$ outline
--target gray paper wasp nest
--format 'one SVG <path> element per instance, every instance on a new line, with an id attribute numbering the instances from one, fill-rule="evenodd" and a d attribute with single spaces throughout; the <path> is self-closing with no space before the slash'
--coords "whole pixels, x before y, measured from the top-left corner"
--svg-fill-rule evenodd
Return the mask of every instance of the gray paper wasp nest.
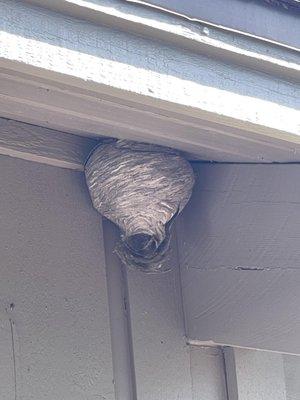
<path id="1" fill-rule="evenodd" d="M 174 150 L 160 146 L 124 140 L 119 140 L 101 144 L 91 153 L 85 167 L 86 179 L 94 207 L 104 216 L 117 225 L 120 230 L 120 241 L 115 250 L 124 264 L 141 269 L 146 272 L 164 271 L 168 269 L 165 260 L 169 245 L 171 224 L 176 216 L 183 210 L 191 195 L 194 182 L 194 175 L 190 164 Z"/>

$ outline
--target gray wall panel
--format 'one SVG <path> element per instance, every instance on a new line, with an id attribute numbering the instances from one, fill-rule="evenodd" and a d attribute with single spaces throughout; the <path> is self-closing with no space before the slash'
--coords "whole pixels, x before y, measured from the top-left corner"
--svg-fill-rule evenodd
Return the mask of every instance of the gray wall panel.
<path id="1" fill-rule="evenodd" d="M 217 343 L 295 353 L 300 353 L 300 303 L 299 298 L 300 276 L 300 165 L 202 165 L 196 168 L 197 182 L 192 200 L 180 219 L 178 229 L 180 264 L 181 262 L 184 305 L 188 335 L 191 339 L 203 341 L 211 340 Z"/>
<path id="2" fill-rule="evenodd" d="M 86 189 L 83 174 L 2 156 L 0 160 L 0 278 L 0 398 L 6 400 L 16 398 L 26 400 L 62 400 L 103 399 L 110 400 L 114 398 L 113 389 L 109 324 L 104 261 L 101 233 L 101 220 L 93 209 Z M 14 357 L 16 369 L 14 373 Z"/>

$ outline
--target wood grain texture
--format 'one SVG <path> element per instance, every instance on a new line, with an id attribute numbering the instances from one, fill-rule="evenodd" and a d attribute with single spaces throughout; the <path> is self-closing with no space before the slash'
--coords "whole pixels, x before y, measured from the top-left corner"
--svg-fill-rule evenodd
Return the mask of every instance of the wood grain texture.
<path id="1" fill-rule="evenodd" d="M 45 128 L 2 118 L 0 118 L 0 154 L 7 155 L 14 157 L 60 167 L 78 170 L 83 170 L 85 161 L 91 149 L 95 146 L 97 142 L 91 139 L 84 139 L 77 136 L 68 134 Z"/>
<path id="2" fill-rule="evenodd" d="M 224 351 L 227 378 L 228 396 L 228 400 L 287 400 L 285 379 L 282 355 L 268 352 L 257 351 L 241 349 L 225 348 Z"/>
<path id="3" fill-rule="evenodd" d="M 300 187 L 298 183 L 300 171 L 300 165 L 202 165 L 196 167 L 197 182 L 191 201 L 179 219 L 178 236 L 184 306 L 188 338 L 203 341 L 211 341 L 215 343 L 293 353 L 299 354 L 300 317 L 299 290 L 300 283 L 299 208 Z"/>
<path id="4" fill-rule="evenodd" d="M 290 82 L 240 65 L 238 60 L 231 64 L 190 51 L 129 33 L 120 32 L 115 29 L 93 24 L 17 2 L 1 0 L 3 39 L 1 50 L 3 67 L 12 71 L 34 75 L 35 79 L 46 78 L 50 81 L 71 87 L 82 97 L 80 102 L 59 104 L 59 96 L 49 98 L 45 89 L 41 90 L 40 103 L 33 95 L 20 90 L 21 100 L 10 92 L 8 87 L 4 85 L 1 107 L 7 117 L 13 112 L 19 113 L 18 119 L 27 118 L 33 123 L 62 125 L 84 133 L 84 124 L 87 123 L 88 131 L 97 135 L 115 128 L 116 135 L 133 136 L 140 140 L 158 141 L 162 144 L 168 143 L 187 151 L 195 151 L 201 158 L 207 148 L 206 159 L 215 159 L 213 150 L 220 145 L 215 127 L 214 133 L 207 132 L 206 125 L 201 129 L 202 121 L 236 129 L 241 133 L 247 131 L 260 137 L 280 139 L 285 149 L 279 160 L 297 160 L 299 149 L 294 143 L 299 144 L 298 107 L 299 103 L 298 86 Z M 238 154 L 239 144 L 231 146 L 226 137 L 235 134 L 229 132 L 221 143 L 225 156 L 230 154 L 238 160 L 275 160 L 269 153 L 262 154 L 247 137 L 247 146 Z M 128 106 L 122 109 L 124 120 L 116 118 L 116 123 L 107 111 L 101 114 L 102 103 L 98 101 L 102 95 L 114 97 L 115 103 Z M 138 115 L 127 111 L 133 106 L 144 112 Z M 89 91 L 93 98 L 84 105 L 83 98 Z M 283 140 L 291 141 L 293 145 L 287 149 Z M 60 87 L 62 95 L 66 97 L 68 89 Z M 153 125 L 148 124 L 142 117 L 146 114 Z M 157 114 L 150 119 L 153 109 Z M 187 118 L 188 124 L 181 125 Z M 58 119 L 53 118 L 55 112 Z M 198 120 L 194 127 L 194 119 Z"/>
<path id="5" fill-rule="evenodd" d="M 15 336 L 15 350 L 18 399 L 31 400 L 72 399 L 76 400 L 89 399 L 114 400 L 112 364 L 104 255 L 101 232 L 101 220 L 93 209 L 85 185 L 84 177 L 82 173 L 0 156 L 0 163 L 0 227 L 0 250 L 1 254 L 0 269 L 0 350 L 1 398 L 8 400 L 14 399 L 14 382 L 12 362 L 11 337 L 9 320 L 13 320 Z"/>
<path id="6" fill-rule="evenodd" d="M 96 2 L 92 0 L 54 0 L 50 2 L 46 0 L 26 0 L 26 2 L 97 24 L 104 24 L 128 32 L 142 35 L 151 39 L 156 39 L 178 47 L 220 58 L 229 62 L 237 62 L 241 65 L 254 68 L 261 71 L 277 74 L 277 76 L 290 79 L 297 78 L 300 68 L 298 64 L 299 56 L 293 51 L 266 43 L 241 34 L 235 33 L 211 26 L 208 28 L 207 24 L 198 21 L 197 24 L 160 11 L 145 7 L 141 7 L 116 0 L 102 0 Z"/>

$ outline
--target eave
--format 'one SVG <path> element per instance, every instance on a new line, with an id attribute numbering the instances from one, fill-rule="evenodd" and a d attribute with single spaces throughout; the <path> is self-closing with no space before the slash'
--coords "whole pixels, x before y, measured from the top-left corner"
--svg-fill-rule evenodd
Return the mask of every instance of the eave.
<path id="1" fill-rule="evenodd" d="M 1 86 L 1 116 L 75 135 L 94 138 L 108 136 L 152 142 L 175 147 L 189 154 L 191 159 L 237 162 L 300 162 L 299 93 L 299 54 L 255 39 L 182 20 L 177 17 L 119 2 L 58 1 L 48 2 L 35 0 L 41 7 L 20 3 L 3 1 L 2 5 Z M 50 12 L 45 6 L 59 12 Z M 19 17 L 19 25 L 13 22 Z"/>

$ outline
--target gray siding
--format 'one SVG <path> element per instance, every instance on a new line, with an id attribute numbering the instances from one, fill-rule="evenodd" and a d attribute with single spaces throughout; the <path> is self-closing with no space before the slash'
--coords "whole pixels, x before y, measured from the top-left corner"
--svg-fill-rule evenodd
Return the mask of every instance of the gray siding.
<path id="1" fill-rule="evenodd" d="M 0 353 L 0 400 L 11 400 L 16 398 L 25 400 L 114 399 L 109 324 L 104 261 L 101 233 L 101 221 L 91 205 L 82 173 L 66 170 L 1 156 L 0 161 L 0 216 L 1 220 L 0 241 Z"/>
<path id="2" fill-rule="evenodd" d="M 112 362 L 106 281 L 100 217 L 92 208 L 82 173 L 66 170 L 2 156 L 0 160 L 0 213 L 1 219 L 0 310 L 0 397 L 5 400 L 20 398 L 25 400 L 114 399 Z M 162 275 L 147 275 L 134 271 L 128 271 L 128 293 L 126 309 L 130 308 L 130 326 L 132 341 L 133 370 L 138 400 L 248 400 L 249 396 L 259 399 L 262 392 L 274 400 L 295 400 L 299 398 L 300 358 L 251 350 L 225 349 L 225 361 L 222 348 L 187 345 L 181 300 L 181 277 L 186 305 L 187 295 L 195 295 L 193 281 L 186 285 L 188 269 L 179 271 L 175 240 L 172 241 L 173 252 L 170 261 L 173 271 Z M 297 188 L 289 187 L 290 165 L 284 173 L 277 169 L 273 177 L 262 172 L 261 166 L 253 166 L 255 174 L 245 173 L 250 166 L 222 166 L 202 166 L 195 195 L 206 186 L 201 202 L 213 204 L 213 196 L 220 195 L 223 199 L 223 211 L 233 192 L 243 198 L 243 186 L 250 187 L 247 198 L 251 197 L 261 181 L 267 186 L 263 195 L 268 198 L 272 179 L 279 181 L 273 204 L 281 203 L 279 194 L 286 192 L 287 209 L 296 205 Z M 202 275 L 204 283 L 194 277 L 199 298 L 210 290 L 215 293 L 215 283 L 220 281 L 213 275 L 209 281 Z M 218 330 L 219 316 L 215 311 L 216 325 L 201 324 L 201 329 L 210 329 L 210 339 L 225 332 L 227 326 L 223 319 L 223 330 Z M 180 247 L 194 244 L 197 237 L 187 210 L 184 220 L 196 236 L 179 238 Z M 230 284 L 224 280 L 218 287 L 223 318 L 228 307 L 227 298 L 220 290 Z M 229 317 L 232 324 L 236 315 L 235 300 L 244 303 L 237 290 L 230 304 L 233 311 Z M 259 286 L 259 280 L 248 275 L 247 282 L 243 287 L 253 291 Z M 121 359 L 114 356 L 116 370 L 126 378 L 127 372 L 121 369 Z M 232 333 L 233 340 L 244 340 L 243 331 L 242 327 Z M 107 257 L 107 268 L 116 268 L 118 263 L 114 257 Z M 285 308 L 276 321 L 282 321 L 283 315 L 290 319 L 289 309 Z M 263 339 L 274 342 L 275 328 Z M 261 326 L 257 321 L 252 322 L 259 339 Z M 286 301 L 290 302 L 293 288 L 291 281 L 292 290 L 285 290 Z M 191 309 L 185 309 L 188 329 Z M 218 191 L 211 186 L 218 176 Z M 249 318 L 248 314 L 239 320 L 245 325 Z M 268 285 L 270 303 L 275 297 Z M 211 232 L 209 225 L 204 225 L 203 232 Z M 110 307 L 113 298 L 117 298 L 116 292 L 111 292 Z M 254 315 L 260 315 L 261 310 L 256 307 Z M 252 176 L 251 186 L 245 177 Z M 291 222 L 288 229 L 297 229 Z M 251 270 L 255 277 L 259 271 Z M 278 280 L 280 284 L 284 271 Z M 277 339 L 281 331 L 277 329 Z M 234 271 L 243 274 L 243 270 Z"/>
<path id="3" fill-rule="evenodd" d="M 300 165 L 202 165 L 196 167 L 197 181 L 192 200 L 180 219 L 178 234 L 179 252 L 182 274 L 182 286 L 187 332 L 190 339 L 215 342 L 221 344 L 295 353 L 300 353 L 300 307 L 299 298 L 300 276 L 300 202 L 300 187 L 299 183 Z"/>

